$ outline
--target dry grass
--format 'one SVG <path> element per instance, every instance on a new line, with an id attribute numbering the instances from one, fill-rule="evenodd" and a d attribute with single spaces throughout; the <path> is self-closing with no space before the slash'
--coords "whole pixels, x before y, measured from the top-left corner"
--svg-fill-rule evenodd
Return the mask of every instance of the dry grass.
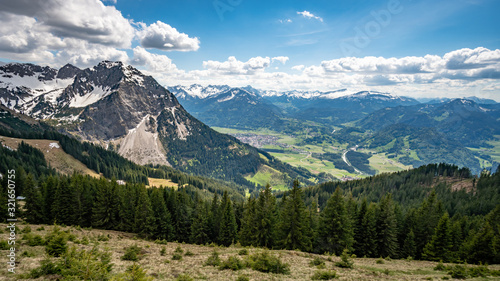
<path id="1" fill-rule="evenodd" d="M 56 169 L 59 173 L 71 175 L 75 171 L 78 173 L 89 175 L 95 177 L 101 177 L 96 172 L 88 168 L 82 163 L 70 155 L 64 152 L 59 142 L 51 140 L 29 139 L 22 139 L 0 136 L 0 141 L 1 143 L 10 147 L 16 149 L 22 141 L 40 150 L 44 155 L 46 160 L 51 167 Z M 55 143 L 57 146 L 51 145 Z"/>
<path id="2" fill-rule="evenodd" d="M 143 249 L 141 258 L 137 263 L 146 270 L 148 274 L 159 280 L 173 280 L 181 274 L 187 274 L 196 280 L 212 280 L 231 281 L 235 280 L 241 275 L 246 275 L 252 280 L 311 280 L 311 276 L 318 270 L 309 263 L 317 257 L 325 261 L 326 268 L 322 270 L 335 270 L 337 274 L 337 280 L 441 280 L 446 274 L 445 272 L 432 270 L 436 266 L 436 262 L 396 260 L 386 260 L 384 264 L 376 264 L 377 259 L 363 258 L 354 258 L 354 269 L 344 269 L 333 266 L 335 262 L 340 261 L 340 257 L 305 253 L 298 251 L 272 250 L 272 254 L 279 256 L 282 261 L 291 265 L 291 275 L 269 274 L 258 272 L 248 268 L 239 271 L 223 270 L 210 266 L 203 266 L 207 258 L 212 254 L 214 247 L 170 242 L 166 245 L 157 244 L 152 241 L 148 241 L 136 238 L 134 234 L 113 231 L 81 229 L 73 227 L 63 227 L 62 230 L 69 230 L 80 239 L 86 237 L 92 242 L 88 245 L 76 244 L 77 247 L 90 249 L 99 235 L 109 237 L 109 241 L 99 241 L 99 248 L 112 251 L 113 274 L 124 272 L 134 262 L 121 260 L 126 248 L 133 245 L 137 245 Z M 19 276 L 39 266 L 41 260 L 45 258 L 45 251 L 43 246 L 31 247 L 23 244 L 21 240 L 22 234 L 18 234 L 18 259 L 19 263 L 15 275 L 7 274 L 7 267 L 5 263 L 0 269 L 0 280 L 16 280 Z M 232 246 L 227 248 L 221 247 L 216 248 L 221 259 L 225 260 L 230 256 L 239 256 L 238 252 L 244 247 Z M 177 247 L 183 248 L 185 254 L 189 250 L 194 256 L 183 256 L 181 261 L 171 260 Z M 45 230 L 37 230 L 41 225 L 31 225 L 32 233 L 44 236 L 52 230 L 53 226 L 44 225 Z M 35 254 L 34 257 L 19 257 L 26 250 Z M 257 248 L 247 248 L 250 255 L 264 250 Z M 0 234 L 4 240 L 8 235 L 5 230 Z M 167 253 L 163 256 L 159 253 L 164 246 Z M 488 267 L 499 271 L 500 265 L 495 265 Z M 468 280 L 495 280 L 491 277 L 486 279 L 477 278 Z M 7 251 L 3 250 L 0 255 L 5 258 Z M 36 280 L 50 280 L 42 277 Z M 69 246 L 74 245 L 72 242 L 68 242 Z M 1 224 L 3 230 L 6 224 Z M 25 226 L 19 225 L 20 230 Z M 240 256 L 243 260 L 246 256 Z"/>
<path id="3" fill-rule="evenodd" d="M 168 179 L 149 178 L 148 177 L 149 185 L 149 186 L 160 187 L 160 186 L 167 187 L 172 187 L 177 188 L 178 186 L 178 184 L 173 182 L 169 179 Z"/>

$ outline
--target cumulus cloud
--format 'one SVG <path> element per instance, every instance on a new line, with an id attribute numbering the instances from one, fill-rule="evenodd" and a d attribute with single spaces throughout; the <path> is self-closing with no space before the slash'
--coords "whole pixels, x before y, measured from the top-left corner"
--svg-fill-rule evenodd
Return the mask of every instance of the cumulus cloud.
<path id="1" fill-rule="evenodd" d="M 308 11 L 304 10 L 303 12 L 297 12 L 297 14 L 302 15 L 304 17 L 308 19 L 315 19 L 321 21 L 319 22 L 323 22 L 323 19 L 320 17 L 315 15 Z"/>
<path id="2" fill-rule="evenodd" d="M 190 38 L 187 34 L 179 32 L 176 28 L 174 28 L 167 24 L 159 21 L 148 26 L 141 23 L 142 29 L 136 33 L 140 40 L 141 45 L 145 48 L 154 48 L 167 51 L 195 51 L 199 49 L 200 42 L 198 38 Z"/>
<path id="3" fill-rule="evenodd" d="M 145 49 L 139 46 L 133 49 L 133 57 L 131 63 L 138 66 L 146 66 L 147 70 L 153 72 L 165 72 L 170 73 L 177 72 L 177 68 L 175 64 L 173 64 L 171 59 L 164 55 L 154 54 L 149 52 Z"/>
<path id="4" fill-rule="evenodd" d="M 170 69 L 167 65 L 175 67 L 167 56 L 151 54 L 147 55 L 145 50 L 137 49 L 131 50 L 131 46 L 137 41 L 145 48 L 153 48 L 169 51 L 193 51 L 199 48 L 199 40 L 179 32 L 169 25 L 159 21 L 149 26 L 143 23 L 138 24 L 122 16 L 121 12 L 113 6 L 107 6 L 98 0 L 76 0 L 72 1 L 52 0 L 41 1 L 21 0 L 14 1 L 0 0 L 0 57 L 16 60 L 42 63 L 55 66 L 71 63 L 81 67 L 87 67 L 104 60 L 112 60 L 129 61 L 127 50 L 136 54 L 136 63 L 148 63 L 143 67 L 153 70 L 159 70 Z M 101 0 L 106 2 L 117 3 L 113 0 Z"/>
<path id="5" fill-rule="evenodd" d="M 68 63 L 82 67 L 90 67 L 95 65 L 104 60 L 128 62 L 128 56 L 126 51 L 121 50 L 108 46 L 86 42 L 81 40 L 73 39 L 65 40 L 67 47 L 57 53 L 54 60 L 60 65 Z"/>
<path id="6" fill-rule="evenodd" d="M 301 71 L 306 67 L 303 65 L 296 65 L 291 68 L 293 70 Z"/>
<path id="7" fill-rule="evenodd" d="M 102 2 L 94 0 L 65 1 L 57 0 L 36 1 L 24 0 L 10 1 L 8 0 L 0 0 L 3 12 L 18 15 L 27 16 L 32 18 L 36 18 L 37 24 L 44 27 L 48 33 L 52 34 L 59 37 L 81 39 L 92 43 L 96 43 L 118 47 L 129 47 L 134 36 L 134 29 L 126 18 L 122 16 L 121 12 L 112 6 L 105 6 Z"/>
<path id="8" fill-rule="evenodd" d="M 276 56 L 278 57 L 273 57 L 272 60 L 272 62 L 277 61 L 283 63 L 281 64 L 285 64 L 289 59 L 289 57 L 285 56 Z"/>
<path id="9" fill-rule="evenodd" d="M 254 57 L 250 59 L 246 62 L 238 61 L 234 56 L 230 56 L 227 61 L 222 62 L 209 60 L 203 62 L 203 67 L 207 70 L 215 74 L 245 75 L 251 74 L 255 74 L 256 72 L 263 71 L 270 65 L 271 61 L 270 57 Z"/>

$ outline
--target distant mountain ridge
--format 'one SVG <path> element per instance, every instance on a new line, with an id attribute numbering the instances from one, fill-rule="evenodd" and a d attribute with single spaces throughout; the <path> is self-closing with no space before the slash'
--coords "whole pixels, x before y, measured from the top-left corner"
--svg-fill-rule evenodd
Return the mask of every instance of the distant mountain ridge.
<path id="1" fill-rule="evenodd" d="M 77 135 L 86 140 L 98 143 L 106 147 L 114 147 L 119 154 L 139 164 L 153 164 L 170 165 L 185 172 L 229 180 L 246 185 L 250 184 L 243 176 L 256 173 L 260 166 L 268 165 L 285 174 L 291 180 L 297 177 L 310 178 L 309 172 L 286 165 L 264 152 L 242 143 L 233 137 L 216 132 L 189 114 L 179 103 L 176 97 L 150 76 L 146 76 L 136 69 L 119 62 L 104 61 L 95 66 L 82 70 L 70 65 L 65 66 L 58 70 L 48 67 L 42 67 L 31 64 L 8 64 L 0 67 L 0 102 L 8 108 L 46 122 L 65 132 Z"/>

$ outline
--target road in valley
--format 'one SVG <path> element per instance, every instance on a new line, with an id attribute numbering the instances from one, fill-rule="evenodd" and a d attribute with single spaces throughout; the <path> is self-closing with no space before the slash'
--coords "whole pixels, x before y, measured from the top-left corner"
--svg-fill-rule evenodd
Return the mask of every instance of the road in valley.
<path id="1" fill-rule="evenodd" d="M 358 145 L 354 146 L 349 149 L 347 149 L 343 152 L 342 157 L 343 160 L 346 164 L 354 169 L 356 173 L 360 174 L 361 175 L 365 175 L 369 176 L 369 174 L 367 174 L 359 170 L 350 163 L 347 157 L 347 153 L 352 150 L 353 151 L 355 151 L 358 147 Z"/>

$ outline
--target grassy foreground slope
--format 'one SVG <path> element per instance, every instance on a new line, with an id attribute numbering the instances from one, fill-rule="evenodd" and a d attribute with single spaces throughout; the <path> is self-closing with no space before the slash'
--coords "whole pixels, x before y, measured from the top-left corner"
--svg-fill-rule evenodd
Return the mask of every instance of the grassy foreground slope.
<path id="1" fill-rule="evenodd" d="M 63 273 L 43 275 L 36 279 L 30 274 L 48 260 L 53 264 L 60 262 L 70 263 L 63 257 L 48 257 L 45 245 L 29 246 L 37 235 L 45 239 L 57 228 L 68 240 L 67 245 L 69 250 L 75 247 L 77 252 L 83 250 L 106 251 L 110 253 L 111 271 L 105 276 L 114 280 L 310 280 L 318 272 L 335 272 L 337 280 L 440 280 L 444 279 L 455 280 L 447 272 L 434 269 L 439 263 L 425 261 L 358 258 L 351 258 L 354 263 L 352 269 L 342 268 L 334 265 L 342 259 L 336 256 L 311 254 L 298 251 L 278 250 L 268 250 L 269 255 L 278 257 L 281 261 L 290 265 L 290 274 L 265 273 L 248 268 L 237 270 L 222 270 L 217 267 L 205 265 L 208 258 L 213 254 L 214 250 L 218 252 L 221 261 L 225 261 L 230 257 L 237 257 L 244 263 L 249 256 L 266 251 L 260 248 L 234 246 L 226 247 L 213 247 L 171 242 L 165 244 L 139 239 L 133 234 L 122 232 L 74 227 L 19 224 L 19 235 L 16 245 L 18 262 L 15 274 L 7 273 L 7 266 L 0 267 L 0 280 L 66 280 Z M 145 274 L 144 279 L 127 279 L 123 274 L 133 265 L 140 266 Z M 88 269 L 98 272 L 97 268 L 85 267 L 92 262 L 83 262 L 81 268 L 72 263 L 72 272 L 82 272 L 74 280 L 83 280 Z M 137 261 L 123 260 L 127 248 L 137 245 L 138 255 Z M 471 278 L 467 280 L 499 280 L 491 276 Z M 488 265 L 489 272 L 500 270 L 500 265 Z M 5 224 L 0 224 L 2 240 L 6 237 Z M 0 250 L 1 256 L 6 257 L 8 250 Z M 469 270 L 479 267 L 471 265 L 466 265 Z"/>

